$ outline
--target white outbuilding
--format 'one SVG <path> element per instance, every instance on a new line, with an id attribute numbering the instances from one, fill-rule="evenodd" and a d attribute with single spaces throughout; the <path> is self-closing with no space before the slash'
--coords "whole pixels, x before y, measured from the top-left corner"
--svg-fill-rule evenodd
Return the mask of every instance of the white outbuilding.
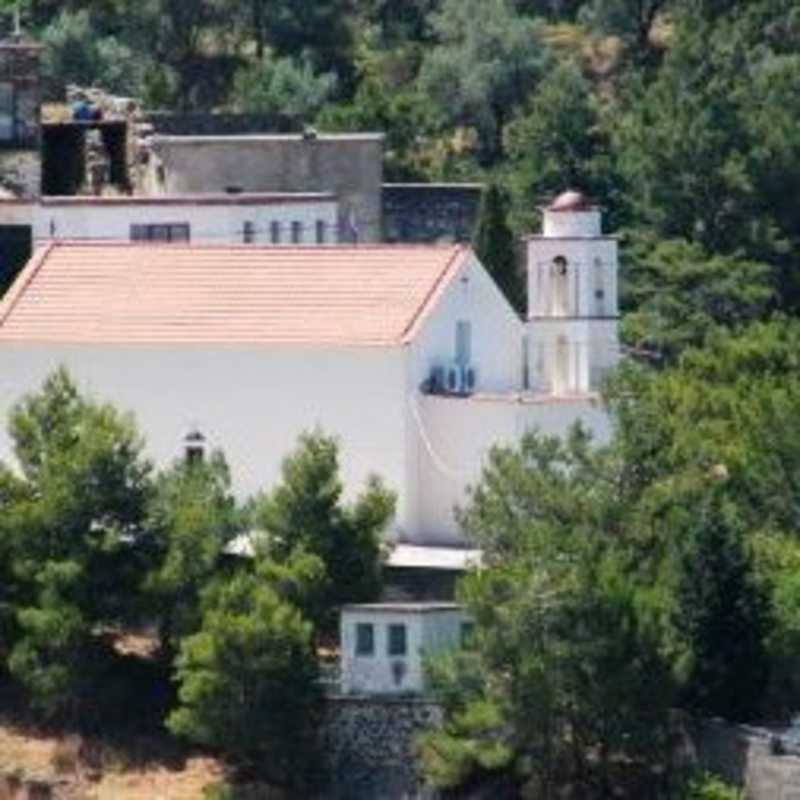
<path id="1" fill-rule="evenodd" d="M 456 603 L 420 602 L 414 603 L 386 603 L 346 605 L 342 609 L 340 619 L 340 691 L 346 695 L 423 694 L 426 688 L 425 659 L 446 650 L 460 647 L 468 641 L 472 626 L 462 606 Z"/>
<path id="2" fill-rule="evenodd" d="M 50 371 L 64 364 L 85 391 L 134 413 L 156 463 L 164 464 L 182 455 L 187 434 L 200 433 L 206 446 L 225 450 L 237 492 L 242 498 L 273 484 L 299 433 L 317 427 L 340 438 L 342 475 L 347 495 L 353 497 L 374 472 L 399 494 L 391 537 L 410 546 L 464 546 L 453 508 L 465 501 L 467 487 L 477 481 L 492 445 L 515 443 L 527 429 L 562 435 L 578 419 L 603 439 L 609 424 L 595 392 L 602 376 L 616 361 L 616 241 L 600 232 L 600 212 L 579 195 L 563 198 L 544 211 L 545 234 L 528 242 L 529 316 L 524 322 L 511 308 L 473 252 L 466 246 L 290 246 L 53 242 L 38 250 L 0 305 L 0 420 L 22 393 L 36 389 Z M 0 459 L 14 462 L 8 437 L 0 428 Z"/>

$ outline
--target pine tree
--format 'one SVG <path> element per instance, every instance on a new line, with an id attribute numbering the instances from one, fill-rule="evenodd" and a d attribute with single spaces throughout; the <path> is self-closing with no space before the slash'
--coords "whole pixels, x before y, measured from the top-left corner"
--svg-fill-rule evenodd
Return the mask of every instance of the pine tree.
<path id="1" fill-rule="evenodd" d="M 507 201 L 501 189 L 495 185 L 491 185 L 485 192 L 480 213 L 473 240 L 473 245 L 479 259 L 490 273 L 498 286 L 515 309 L 521 311 L 524 306 L 524 290 L 516 258 L 513 234 L 507 222 Z"/>
<path id="2" fill-rule="evenodd" d="M 673 625 L 685 645 L 683 703 L 692 710 L 736 720 L 748 719 L 756 710 L 768 678 L 768 658 L 765 644 L 770 626 L 770 615 L 765 594 L 756 582 L 751 558 L 743 541 L 742 524 L 732 503 L 724 498 L 720 490 L 715 489 L 692 516 L 687 541 L 679 559 L 677 590 Z"/>

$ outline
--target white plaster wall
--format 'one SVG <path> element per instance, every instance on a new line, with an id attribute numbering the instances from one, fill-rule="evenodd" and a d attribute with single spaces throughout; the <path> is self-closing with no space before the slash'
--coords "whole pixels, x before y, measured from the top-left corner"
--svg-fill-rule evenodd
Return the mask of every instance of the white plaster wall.
<path id="1" fill-rule="evenodd" d="M 456 506 L 463 507 L 468 500 L 468 488 L 478 483 L 490 449 L 495 445 L 516 445 L 526 430 L 535 428 L 548 435 L 564 435 L 578 419 L 594 432 L 596 441 L 606 442 L 610 434 L 609 419 L 597 400 L 590 397 L 556 399 L 544 397 L 537 400 L 511 396 L 462 398 L 427 395 L 419 398 L 421 444 L 418 450 L 419 523 L 420 535 L 427 543 L 445 545 L 462 545 L 466 542 L 453 514 Z"/>
<path id="2" fill-rule="evenodd" d="M 230 464 L 236 492 L 242 498 L 275 483 L 283 457 L 295 446 L 298 434 L 317 425 L 340 438 L 342 475 L 348 496 L 358 493 L 369 473 L 376 472 L 399 494 L 396 530 L 403 534 L 409 521 L 406 482 L 404 410 L 405 356 L 401 348 L 243 347 L 105 347 L 4 345 L 0 345 L 0 420 L 6 421 L 10 406 L 25 392 L 37 389 L 49 372 L 64 363 L 85 391 L 124 410 L 132 410 L 147 441 L 147 451 L 160 466 L 181 455 L 183 436 L 196 425 L 212 445 L 223 448 Z M 0 432 L 0 459 L 10 459 L 10 443 L 3 422 Z"/>
<path id="3" fill-rule="evenodd" d="M 599 209 L 595 208 L 582 211 L 553 211 L 545 209 L 543 217 L 543 231 L 545 236 L 597 236 L 601 234 L 601 213 Z"/>
<path id="4" fill-rule="evenodd" d="M 477 258 L 470 254 L 437 303 L 434 313 L 428 318 L 411 346 L 411 369 L 410 386 L 417 387 L 428 378 L 433 367 L 445 365 L 454 360 L 456 353 L 456 323 L 460 320 L 470 320 L 472 331 L 472 364 L 477 368 L 477 390 L 499 392 L 517 389 L 521 384 L 522 344 L 523 324 Z"/>
<path id="5" fill-rule="evenodd" d="M 454 277 L 408 350 L 408 392 L 406 399 L 407 496 L 410 519 L 408 541 L 425 543 L 425 525 L 419 515 L 420 503 L 419 451 L 422 446 L 419 405 L 421 384 L 428 379 L 433 368 L 452 362 L 456 354 L 456 325 L 459 320 L 470 320 L 472 328 L 472 362 L 477 372 L 477 388 L 481 391 L 507 392 L 520 388 L 522 379 L 522 346 L 523 324 L 474 254 L 466 260 L 460 273 Z"/>
<path id="6" fill-rule="evenodd" d="M 420 692 L 424 686 L 421 651 L 423 646 L 422 615 L 418 613 L 388 612 L 346 612 L 342 614 L 341 629 L 342 689 L 345 694 L 375 694 Z M 388 657 L 388 626 L 392 624 L 406 624 L 407 652 L 405 657 Z M 360 623 L 373 624 L 375 649 L 373 656 L 356 656 L 356 625 Z M 396 682 L 391 668 L 394 661 L 403 661 L 405 667 L 401 682 Z"/>
<path id="7" fill-rule="evenodd" d="M 528 239 L 528 317 L 548 316 L 552 313 L 549 301 L 552 291 L 551 264 L 558 255 L 566 258 L 568 266 L 568 279 L 569 309 L 572 316 L 618 316 L 618 290 L 617 279 L 618 265 L 617 240 L 612 238 L 539 238 Z M 595 296 L 595 289 L 602 289 L 605 295 L 600 303 Z M 598 270 L 602 276 L 598 280 Z"/>
<path id="8" fill-rule="evenodd" d="M 33 215 L 35 244 L 54 239 L 96 239 L 129 240 L 131 224 L 189 223 L 192 243 L 239 244 L 243 242 L 244 225 L 246 221 L 253 223 L 255 230 L 254 244 L 271 244 L 271 224 L 274 220 L 280 224 L 281 244 L 292 244 L 292 222 L 301 222 L 301 244 L 316 244 L 316 224 L 319 219 L 325 224 L 325 239 L 328 244 L 338 241 L 337 204 L 334 200 L 319 201 L 253 204 L 226 203 L 208 204 L 140 203 L 59 203 L 47 202 L 36 206 Z"/>
<path id="9" fill-rule="evenodd" d="M 18 201 L 0 201 L 0 225 L 19 225 L 32 226 L 36 205 L 33 201 L 28 202 Z"/>
<path id="10" fill-rule="evenodd" d="M 461 624 L 465 619 L 464 612 L 459 610 L 403 611 L 354 611 L 344 610 L 342 614 L 340 626 L 341 636 L 341 661 L 342 689 L 345 694 L 369 694 L 422 693 L 425 688 L 424 658 L 446 648 L 458 646 L 460 642 Z M 406 624 L 407 652 L 405 657 L 389 657 L 388 652 L 388 627 L 394 624 Z M 375 649 L 374 656 L 356 656 L 356 625 L 360 623 L 373 624 Z M 398 684 L 393 673 L 393 662 L 404 661 L 402 679 Z"/>

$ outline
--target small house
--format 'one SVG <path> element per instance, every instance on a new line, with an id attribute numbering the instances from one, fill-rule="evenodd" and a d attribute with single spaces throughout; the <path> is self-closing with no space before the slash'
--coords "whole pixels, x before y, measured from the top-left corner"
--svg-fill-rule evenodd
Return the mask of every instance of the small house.
<path id="1" fill-rule="evenodd" d="M 341 630 L 341 689 L 343 694 L 379 695 L 390 694 L 419 694 L 425 691 L 424 659 L 432 654 L 460 646 L 469 632 L 471 625 L 461 605 L 447 602 L 418 602 L 414 603 L 385 603 L 348 605 L 343 607 L 340 620 Z"/>

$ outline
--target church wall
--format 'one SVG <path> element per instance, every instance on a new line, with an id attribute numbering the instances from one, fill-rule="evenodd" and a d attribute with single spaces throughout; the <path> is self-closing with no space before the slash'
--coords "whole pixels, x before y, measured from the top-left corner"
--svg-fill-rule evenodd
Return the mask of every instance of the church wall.
<path id="1" fill-rule="evenodd" d="M 522 324 L 477 259 L 473 257 L 466 264 L 462 274 L 454 277 L 415 340 L 409 348 L 408 365 L 409 374 L 405 416 L 407 429 L 407 488 L 410 513 L 419 514 L 421 482 L 419 472 L 420 449 L 422 445 L 419 420 L 422 395 L 419 388 L 429 377 L 434 366 L 445 366 L 455 358 L 457 320 L 468 320 L 471 324 L 471 363 L 476 367 L 478 387 L 481 391 L 511 391 L 521 386 L 522 358 Z M 426 532 L 418 515 L 412 528 L 418 533 L 409 540 L 421 542 L 420 535 Z"/>
<path id="2" fill-rule="evenodd" d="M 431 369 L 436 366 L 445 366 L 456 358 L 456 324 L 460 319 L 471 322 L 471 362 L 477 371 L 477 386 L 479 390 L 497 392 L 515 390 L 521 385 L 522 363 L 522 323 L 477 259 L 473 256 L 466 261 L 460 274 L 454 277 L 412 345 L 411 386 L 417 387 L 430 376 Z"/>
<path id="3" fill-rule="evenodd" d="M 0 456 L 5 461 L 11 454 L 5 424 L 9 409 L 22 393 L 38 388 L 47 374 L 64 363 L 84 390 L 123 409 L 134 411 L 140 428 L 147 440 L 147 452 L 162 466 L 182 454 L 182 439 L 194 426 L 206 436 L 210 447 L 223 447 L 230 464 L 236 493 L 243 498 L 277 481 L 281 460 L 295 445 L 298 434 L 317 425 L 340 438 L 342 475 L 349 497 L 358 492 L 371 471 L 380 474 L 391 488 L 399 492 L 397 527 L 402 530 L 408 523 L 408 501 L 402 490 L 406 480 L 403 406 L 406 356 L 402 348 L 246 347 L 133 347 L 28 346 L 4 344 L 0 349 Z"/>
<path id="4" fill-rule="evenodd" d="M 464 505 L 467 499 L 467 487 L 476 484 L 480 479 L 482 467 L 493 445 L 515 445 L 527 429 L 535 428 L 548 435 L 562 435 L 579 419 L 594 431 L 597 442 L 607 441 L 609 434 L 609 420 L 598 402 L 589 397 L 571 399 L 525 398 L 509 394 L 501 397 L 476 397 L 465 398 L 428 395 L 420 398 L 420 446 L 418 452 L 418 476 L 420 491 L 420 526 L 426 540 L 444 545 L 463 545 L 463 538 L 452 511 L 456 505 Z"/>

